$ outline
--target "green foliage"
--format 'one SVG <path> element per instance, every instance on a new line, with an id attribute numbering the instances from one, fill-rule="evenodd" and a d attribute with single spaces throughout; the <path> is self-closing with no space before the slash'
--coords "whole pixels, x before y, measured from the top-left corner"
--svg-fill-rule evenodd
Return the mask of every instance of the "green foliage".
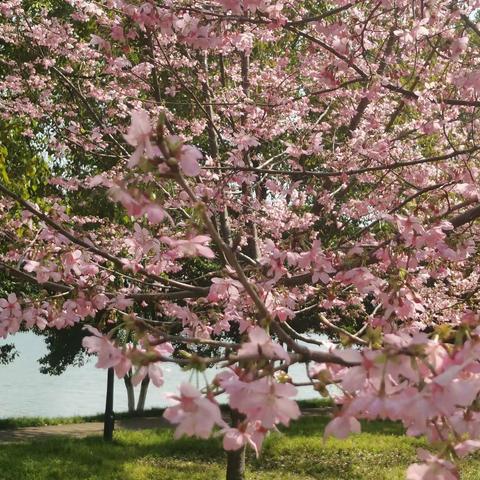
<path id="1" fill-rule="evenodd" d="M 50 171 L 45 156 L 38 152 L 42 151 L 41 138 L 32 139 L 25 135 L 25 126 L 19 120 L 0 120 L 0 180 L 25 198 L 30 199 L 41 198 L 47 191 L 45 188 L 47 180 L 50 176 Z"/>
<path id="2" fill-rule="evenodd" d="M 81 344 L 82 340 L 85 335 L 81 324 L 77 324 L 69 328 L 60 330 L 48 329 L 43 333 L 48 351 L 46 355 L 39 360 L 41 367 L 40 372 L 44 374 L 57 375 L 63 374 L 67 367 L 71 365 L 80 367 L 84 365 L 85 359 L 85 354 Z"/>
<path id="3" fill-rule="evenodd" d="M 0 365 L 5 365 L 11 362 L 18 356 L 18 352 L 15 350 L 15 346 L 12 344 L 6 344 L 0 346 Z"/>
<path id="4" fill-rule="evenodd" d="M 5 145 L 0 145 L 0 176 L 3 182 L 7 184 L 11 182 L 10 181 L 6 166 L 6 161 L 8 153 L 8 151 Z"/>

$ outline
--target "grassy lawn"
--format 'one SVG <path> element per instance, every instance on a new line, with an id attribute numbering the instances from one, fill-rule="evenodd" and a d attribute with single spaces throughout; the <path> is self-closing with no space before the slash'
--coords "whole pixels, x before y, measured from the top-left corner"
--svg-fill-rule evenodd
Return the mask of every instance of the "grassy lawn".
<path id="1" fill-rule="evenodd" d="M 206 442 L 189 439 L 174 441 L 170 430 L 133 432 L 123 431 L 116 434 L 113 444 L 104 444 L 100 438 L 93 437 L 81 440 L 60 438 L 35 441 L 23 444 L 2 445 L 0 449 L 0 479 L 8 480 L 219 480 L 224 478 L 225 456 L 218 439 Z M 257 461 L 251 454 L 248 459 L 248 480 L 352 480 L 356 479 L 387 480 L 403 479 L 405 466 L 415 459 L 416 448 L 423 445 L 422 440 L 403 437 L 401 426 L 386 422 L 372 422 L 365 424 L 363 433 L 346 440 L 329 439 L 325 444 L 321 438 L 326 419 L 317 417 L 309 417 L 298 421 L 287 432 L 270 436 L 266 443 L 261 459 Z M 480 456 L 462 465 L 462 478 L 468 480 L 480 480 Z"/>

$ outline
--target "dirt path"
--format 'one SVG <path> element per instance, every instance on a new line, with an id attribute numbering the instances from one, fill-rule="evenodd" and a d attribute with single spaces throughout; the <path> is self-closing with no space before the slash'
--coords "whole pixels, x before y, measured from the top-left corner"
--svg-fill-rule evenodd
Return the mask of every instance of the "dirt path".
<path id="1" fill-rule="evenodd" d="M 36 439 L 46 438 L 54 436 L 67 436 L 77 438 L 82 438 L 87 436 L 103 434 L 103 422 L 87 422 L 85 423 L 56 425 L 33 427 L 24 427 L 8 430 L 0 430 L 0 443 L 6 443 L 21 442 Z M 138 418 L 122 419 L 115 421 L 115 428 L 120 429 L 135 430 L 163 428 L 169 425 L 162 417 L 140 417 Z"/>
<path id="2" fill-rule="evenodd" d="M 45 438 L 56 436 L 66 436 L 76 438 L 81 438 L 94 435 L 103 435 L 103 422 L 87 422 L 85 423 L 69 424 L 45 426 L 33 427 L 24 427 L 13 429 L 0 430 L 0 443 L 13 443 Z M 115 429 L 136 430 L 163 428 L 171 426 L 168 422 L 161 417 L 158 416 L 154 417 L 139 417 L 115 420 Z M 321 408 L 306 408 L 302 409 L 302 416 L 320 415 L 327 413 L 329 409 Z"/>

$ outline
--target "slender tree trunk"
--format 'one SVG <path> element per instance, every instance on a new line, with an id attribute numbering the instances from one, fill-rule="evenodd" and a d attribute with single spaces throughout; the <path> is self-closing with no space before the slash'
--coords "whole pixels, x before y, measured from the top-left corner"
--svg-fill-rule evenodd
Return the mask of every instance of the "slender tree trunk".
<path id="1" fill-rule="evenodd" d="M 131 379 L 132 372 L 130 371 L 124 378 L 124 382 L 126 389 L 127 392 L 128 410 L 129 413 L 133 413 L 135 410 L 135 394 L 133 385 Z"/>
<path id="2" fill-rule="evenodd" d="M 103 437 L 104 441 L 112 441 L 113 438 L 114 424 L 113 397 L 114 393 L 114 369 L 109 367 L 107 375 L 107 385 L 106 402 L 104 418 L 104 432 Z"/>
<path id="3" fill-rule="evenodd" d="M 216 160 L 218 156 L 219 152 L 217 133 L 214 121 L 214 112 L 211 100 L 211 92 L 209 82 L 209 67 L 208 54 L 205 53 L 202 59 L 205 76 L 205 80 L 202 85 L 203 93 L 207 102 L 206 109 L 208 120 L 209 153 L 212 159 Z M 229 225 L 229 219 L 227 207 L 225 205 L 223 212 L 220 213 L 220 226 L 219 230 L 222 236 L 222 239 L 230 246 L 230 239 L 231 235 Z M 216 221 L 214 215 L 212 220 Z"/>
<path id="4" fill-rule="evenodd" d="M 143 380 L 142 379 L 141 386 L 138 401 L 136 409 L 137 412 L 143 412 L 145 407 L 145 404 L 148 388 L 150 381 L 149 377 L 147 374 Z"/>
<path id="5" fill-rule="evenodd" d="M 245 480 L 245 446 L 235 451 L 227 451 L 227 459 L 226 480 Z M 242 419 L 240 414 L 235 410 L 231 410 L 231 424 L 236 427 Z"/>
<path id="6" fill-rule="evenodd" d="M 244 480 L 245 476 L 245 446 L 236 451 L 227 451 L 227 463 L 226 480 Z M 247 230 L 249 234 L 247 241 L 247 255 L 255 261 L 258 257 L 258 244 L 257 231 L 255 223 L 249 222 L 247 225 Z M 241 65 L 242 87 L 245 96 L 249 97 L 249 91 L 250 83 L 249 79 L 250 61 L 249 55 L 242 51 L 241 56 Z M 232 426 L 236 427 L 242 419 L 238 411 L 232 409 L 231 414 L 231 422 Z M 251 161 L 248 152 L 244 153 L 244 161 L 246 165 L 251 166 Z M 255 190 L 251 189 L 249 193 L 245 184 L 242 188 L 244 195 L 250 193 L 252 198 Z M 247 121 L 247 115 L 243 114 L 241 120 L 241 125 L 246 125 Z"/>
<path id="7" fill-rule="evenodd" d="M 247 229 L 248 233 L 246 254 L 252 259 L 257 260 L 260 254 L 259 247 L 257 226 L 255 222 L 247 222 Z M 241 52 L 241 65 L 242 85 L 242 89 L 246 97 L 249 97 L 250 84 L 250 80 L 249 76 L 250 72 L 250 55 L 244 52 Z M 258 198 L 258 192 L 254 189 L 245 185 L 242 187 L 244 195 L 249 195 L 251 199 Z M 244 154 L 244 161 L 247 166 L 258 167 L 258 162 L 251 159 L 248 150 Z M 246 126 L 248 118 L 246 113 L 242 114 L 241 122 L 242 126 Z"/>
<path id="8" fill-rule="evenodd" d="M 245 480 L 245 445 L 242 448 L 236 451 L 227 451 L 227 463 L 226 480 Z"/>

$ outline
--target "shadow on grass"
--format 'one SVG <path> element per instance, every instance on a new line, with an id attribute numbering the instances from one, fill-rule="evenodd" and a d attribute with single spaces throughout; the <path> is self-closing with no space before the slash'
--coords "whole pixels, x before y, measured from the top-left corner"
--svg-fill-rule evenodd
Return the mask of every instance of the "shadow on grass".
<path id="1" fill-rule="evenodd" d="M 4 445 L 0 451 L 1 480 L 87 480 L 99 479 L 103 480 L 156 479 L 156 476 L 138 476 L 132 466 L 138 463 L 140 470 L 145 470 L 144 460 L 149 459 L 148 463 L 155 463 L 157 468 L 162 466 L 174 472 L 182 470 L 186 462 L 194 462 L 193 475 L 195 470 L 199 470 L 199 474 L 205 474 L 205 470 L 197 467 L 206 459 L 215 460 L 222 464 L 223 454 L 218 440 L 201 441 L 190 439 L 172 440 L 171 432 L 167 430 L 157 431 L 119 432 L 112 443 L 104 443 L 100 437 L 90 437 L 82 439 L 73 439 L 58 437 L 20 444 Z M 179 476 L 178 478 L 193 479 L 209 478 L 209 476 Z M 158 478 L 177 478 L 177 476 L 163 477 Z"/>
<path id="2" fill-rule="evenodd" d="M 29 442 L 24 444 L 4 445 L 0 451 L 1 480 L 215 480 L 224 478 L 225 454 L 222 449 L 220 438 L 203 441 L 185 438 L 174 441 L 170 429 L 122 432 L 117 433 L 113 443 L 104 443 L 99 436 L 82 439 L 54 438 Z M 255 459 L 251 452 L 248 457 L 248 467 L 254 479 L 335 480 L 396 478 L 383 476 L 383 470 L 388 472 L 392 465 L 407 465 L 415 455 L 416 440 L 396 438 L 402 434 L 401 426 L 387 422 L 369 422 L 364 425 L 365 434 L 344 441 L 332 440 L 323 443 L 323 429 L 329 418 L 317 417 L 306 417 L 294 423 L 286 433 L 274 434 L 268 438 L 260 460 Z"/>

